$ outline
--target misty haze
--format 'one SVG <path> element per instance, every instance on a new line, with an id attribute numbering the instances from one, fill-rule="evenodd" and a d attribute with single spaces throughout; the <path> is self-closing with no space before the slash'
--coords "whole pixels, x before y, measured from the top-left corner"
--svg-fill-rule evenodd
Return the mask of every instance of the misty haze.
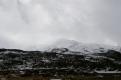
<path id="1" fill-rule="evenodd" d="M 121 26 L 121 0 L 0 0 L 0 80 L 121 80 Z"/>

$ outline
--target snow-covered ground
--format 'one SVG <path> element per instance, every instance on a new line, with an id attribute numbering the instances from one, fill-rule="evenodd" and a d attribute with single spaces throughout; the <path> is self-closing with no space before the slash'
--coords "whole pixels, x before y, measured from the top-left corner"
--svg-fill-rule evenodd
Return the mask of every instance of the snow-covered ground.
<path id="1" fill-rule="evenodd" d="M 106 74 L 111 73 L 121 73 L 121 71 L 116 71 L 118 70 L 112 71 L 100 70 L 102 71 L 96 71 L 94 72 L 101 73 L 108 73 Z"/>
<path id="2" fill-rule="evenodd" d="M 56 42 L 52 45 L 49 45 L 51 46 L 44 48 L 48 51 L 50 51 L 55 48 L 66 48 L 70 50 L 71 51 L 79 52 L 87 54 L 90 53 L 97 53 L 106 52 L 111 49 L 112 50 L 120 51 L 120 47 L 118 46 L 112 46 L 100 44 L 90 44 L 82 43 L 77 41 L 71 40 L 60 40 Z M 67 53 L 68 55 L 68 52 Z"/>

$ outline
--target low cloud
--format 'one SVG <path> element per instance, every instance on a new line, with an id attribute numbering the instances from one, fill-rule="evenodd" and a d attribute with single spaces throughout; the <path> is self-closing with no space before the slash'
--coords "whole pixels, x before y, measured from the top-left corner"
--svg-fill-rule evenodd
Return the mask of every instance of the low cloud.
<path id="1" fill-rule="evenodd" d="M 121 1 L 119 0 L 69 0 L 0 0 L 0 44 L 2 44 L 0 47 L 11 48 L 16 48 L 27 49 L 34 46 L 39 46 L 48 45 L 60 39 L 70 39 L 75 40 L 86 43 L 96 43 L 114 45 L 120 45 L 121 43 L 121 37 L 120 39 L 121 31 L 120 23 L 121 15 L 120 16 L 121 12 L 120 8 L 121 6 Z"/>

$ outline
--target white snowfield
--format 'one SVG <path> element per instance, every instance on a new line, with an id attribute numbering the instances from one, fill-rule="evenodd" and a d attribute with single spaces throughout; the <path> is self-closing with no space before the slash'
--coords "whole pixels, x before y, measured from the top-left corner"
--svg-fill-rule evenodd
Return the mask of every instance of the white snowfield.
<path id="1" fill-rule="evenodd" d="M 97 53 L 106 52 L 111 49 L 112 50 L 120 51 L 121 47 L 117 46 L 112 46 L 100 44 L 88 44 L 79 42 L 72 40 L 60 40 L 58 41 L 52 45 L 46 48 L 47 49 L 49 49 L 46 51 L 50 51 L 55 48 L 66 48 L 73 52 L 73 51 L 78 52 L 80 52 L 80 55 L 82 53 L 86 54 L 91 53 L 89 54 L 93 53 Z M 73 54 L 75 53 L 66 52 L 66 54 L 70 54 L 68 53 Z"/>
<path id="2" fill-rule="evenodd" d="M 102 71 L 94 71 L 97 73 L 108 73 L 106 74 L 111 73 L 121 73 L 121 71 L 116 71 L 118 70 L 112 71 L 100 70 Z"/>

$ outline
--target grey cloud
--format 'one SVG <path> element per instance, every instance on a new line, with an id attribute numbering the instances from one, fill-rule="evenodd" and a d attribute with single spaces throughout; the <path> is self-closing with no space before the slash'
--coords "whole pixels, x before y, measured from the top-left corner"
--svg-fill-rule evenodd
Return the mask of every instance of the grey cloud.
<path id="1" fill-rule="evenodd" d="M 111 39 L 111 40 L 115 42 L 119 45 L 121 44 L 121 36 L 120 38 L 121 32 L 121 23 L 120 25 L 121 19 L 121 8 L 120 10 L 121 5 L 121 1 L 119 0 L 113 1 L 115 0 L 105 0 L 107 1 L 103 0 L 102 0 L 103 4 L 102 6 L 101 4 L 99 5 L 103 7 L 98 8 L 95 12 L 96 12 L 96 17 L 95 21 L 97 22 L 97 26 L 99 26 L 100 32 L 101 30 L 104 34 L 105 32 L 105 35 Z"/>
<path id="2" fill-rule="evenodd" d="M 9 45 L 10 47 L 17 48 L 28 48 L 32 46 L 38 46 L 50 44 L 59 39 L 65 38 L 66 39 L 71 39 L 87 43 L 100 43 L 114 45 L 121 44 L 121 40 L 120 36 L 121 34 L 120 23 L 121 15 L 120 17 L 121 9 L 120 11 L 121 4 L 120 6 L 121 2 L 120 0 L 72 0 L 10 0 L 12 1 L 6 0 L 1 0 L 0 3 L 0 40 L 4 40 L 0 41 L 0 45 L 1 44 L 6 47 Z M 12 43 L 16 45 L 13 46 L 8 43 Z M 6 37 L 5 39 L 1 37 Z"/>

